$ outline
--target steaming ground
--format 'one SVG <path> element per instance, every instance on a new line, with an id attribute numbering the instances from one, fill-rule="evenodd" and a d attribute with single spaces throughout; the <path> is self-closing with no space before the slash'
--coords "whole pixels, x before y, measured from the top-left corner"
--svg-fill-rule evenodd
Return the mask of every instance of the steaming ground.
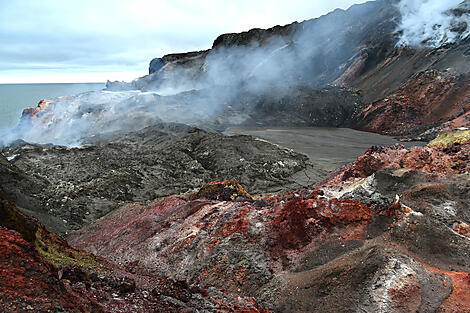
<path id="1" fill-rule="evenodd" d="M 417 45 L 440 46 L 467 38 L 469 17 L 468 2 L 403 0 L 399 2 L 379 0 L 352 7 L 346 11 L 337 10 L 320 18 L 265 30 L 255 29 L 239 34 L 226 34 L 219 36 L 209 50 L 170 55 L 152 60 L 148 74 L 129 83 L 119 82 L 107 84 L 107 90 L 51 99 L 22 121 L 19 127 L 2 139 L 6 144 L 18 139 L 36 143 L 49 143 L 72 146 L 79 145 L 84 138 L 116 131 L 134 131 L 159 122 L 177 122 L 201 127 L 217 123 L 212 129 L 221 130 L 226 126 L 249 125 L 250 119 L 253 125 L 292 125 L 350 127 L 352 115 L 362 109 L 361 97 L 351 89 L 338 90 L 330 86 L 347 86 L 376 65 L 397 45 L 413 46 Z M 365 87 L 362 94 L 368 100 L 377 88 Z M 236 112 L 224 121 L 216 120 L 234 108 Z M 393 83 L 399 86 L 410 76 L 403 74 Z M 364 46 L 374 47 L 367 51 Z M 292 123 L 292 116 L 298 119 Z"/>
<path id="2" fill-rule="evenodd" d="M 470 22 L 470 16 L 467 11 L 470 7 L 470 2 L 466 0 L 402 0 L 398 5 L 402 18 L 398 30 L 401 34 L 398 45 L 418 47 L 423 45 L 431 47 L 436 47 L 466 39 L 470 34 L 470 29 L 467 27 Z"/>

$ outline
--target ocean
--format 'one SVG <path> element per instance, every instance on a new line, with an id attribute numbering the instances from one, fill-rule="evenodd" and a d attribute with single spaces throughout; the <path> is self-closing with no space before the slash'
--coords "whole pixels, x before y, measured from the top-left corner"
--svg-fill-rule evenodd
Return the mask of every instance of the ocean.
<path id="1" fill-rule="evenodd" d="M 8 129 L 16 126 L 21 116 L 22 110 L 29 107 L 35 107 L 41 99 L 45 99 L 76 94 L 89 91 L 99 90 L 105 88 L 105 83 L 49 83 L 45 84 L 0 84 L 0 130 Z"/>

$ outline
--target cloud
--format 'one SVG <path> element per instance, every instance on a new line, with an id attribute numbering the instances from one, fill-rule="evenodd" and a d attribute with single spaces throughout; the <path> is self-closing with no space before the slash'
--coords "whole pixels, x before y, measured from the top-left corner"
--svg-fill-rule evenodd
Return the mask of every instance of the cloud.
<path id="1" fill-rule="evenodd" d="M 254 1 L 242 0 L 235 2 L 227 0 L 223 1 L 209 0 L 196 1 L 170 0 L 155 1 L 147 0 L 132 1 L 90 0 L 72 1 L 50 0 L 0 1 L 0 81 L 14 82 L 26 75 L 30 81 L 52 80 L 57 81 L 59 77 L 52 70 L 61 71 L 60 75 L 90 71 L 90 78 L 97 77 L 95 73 L 121 72 L 127 78 L 129 72 L 146 71 L 150 60 L 155 57 L 170 53 L 210 48 L 214 39 L 221 33 L 243 31 L 255 27 L 264 28 L 310 18 L 323 14 L 337 7 L 346 8 L 354 2 L 365 2 L 349 0 L 311 1 L 294 0 L 289 2 L 276 0 L 270 1 Z M 21 75 L 11 76 L 12 71 L 22 69 Z"/>

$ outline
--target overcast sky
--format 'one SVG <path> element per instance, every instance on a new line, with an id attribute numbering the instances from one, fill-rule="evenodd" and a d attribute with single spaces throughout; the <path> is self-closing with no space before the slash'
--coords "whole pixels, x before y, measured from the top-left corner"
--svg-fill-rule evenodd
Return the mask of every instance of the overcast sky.
<path id="1" fill-rule="evenodd" d="M 357 0 L 272 0 L 268 1 L 236 0 L 82 0 L 75 1 L 56 0 L 0 0 L 0 83 L 73 82 L 103 82 L 107 80 L 129 80 L 147 74 L 148 64 L 152 58 L 171 53 L 205 49 L 210 48 L 214 39 L 221 33 L 245 31 L 255 27 L 265 28 L 317 17 L 337 8 L 345 9 L 355 3 L 366 2 Z"/>

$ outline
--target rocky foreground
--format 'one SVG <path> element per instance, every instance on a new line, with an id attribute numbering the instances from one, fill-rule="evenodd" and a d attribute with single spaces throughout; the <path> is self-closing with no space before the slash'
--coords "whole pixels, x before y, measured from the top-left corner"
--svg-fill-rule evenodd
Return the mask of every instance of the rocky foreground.
<path id="1" fill-rule="evenodd" d="M 470 30 L 465 20 L 470 16 L 469 0 L 439 15 L 449 23 L 430 27 L 431 33 L 412 47 L 403 24 L 402 0 L 377 0 L 335 11 L 320 18 L 267 29 L 218 36 L 210 50 L 168 55 L 151 61 L 148 75 L 129 83 L 109 82 L 105 90 L 41 101 L 36 108 L 26 109 L 17 128 L 0 142 L 0 312 L 417 312 L 470 312 L 470 108 L 469 68 Z M 354 161 L 328 174 L 323 167 L 299 153 L 250 136 L 224 136 L 220 132 L 234 126 L 314 126 L 347 127 L 396 136 L 404 141 L 416 139 L 427 142 L 424 147 L 373 146 Z M 308 176 L 310 186 L 302 186 L 299 176 Z"/>
<path id="2" fill-rule="evenodd" d="M 470 146 L 467 142 L 440 147 L 430 146 L 407 149 L 397 146 L 386 148 L 373 148 L 354 162 L 327 177 L 323 183 L 295 192 L 254 199 L 217 198 L 228 188 L 238 195 L 229 183 L 219 183 L 219 193 L 203 193 L 172 197 L 145 205 L 128 205 L 68 237 L 72 245 L 126 266 L 134 272 L 143 274 L 158 273 L 200 284 L 213 286 L 245 296 L 254 296 L 261 305 L 275 312 L 352 312 L 470 312 L 470 258 L 469 171 Z"/>
<path id="3" fill-rule="evenodd" d="M 470 191 L 469 163 L 470 157 L 470 131 L 456 131 L 439 137 L 425 147 L 405 148 L 401 146 L 373 147 L 355 161 L 330 174 L 317 184 L 297 191 L 266 196 L 252 196 L 235 181 L 212 182 L 198 191 L 147 203 L 138 202 L 128 204 L 70 235 L 67 242 L 51 233 L 36 220 L 22 213 L 3 194 L 0 220 L 2 243 L 0 308 L 6 312 L 30 311 L 81 312 L 313 312 L 470 312 L 470 217 L 469 213 Z"/>
<path id="4" fill-rule="evenodd" d="M 171 279 L 162 276 L 133 274 L 127 270 L 100 257 L 71 248 L 66 241 L 51 233 L 35 219 L 21 213 L 5 196 L 1 195 L 0 215 L 1 219 L 0 234 L 0 309 L 4 312 L 193 312 L 196 308 L 201 311 L 212 312 L 268 312 L 259 307 L 254 298 L 245 298 L 228 294 L 214 288 L 206 288 L 200 285 L 190 285 L 184 281 Z"/>

